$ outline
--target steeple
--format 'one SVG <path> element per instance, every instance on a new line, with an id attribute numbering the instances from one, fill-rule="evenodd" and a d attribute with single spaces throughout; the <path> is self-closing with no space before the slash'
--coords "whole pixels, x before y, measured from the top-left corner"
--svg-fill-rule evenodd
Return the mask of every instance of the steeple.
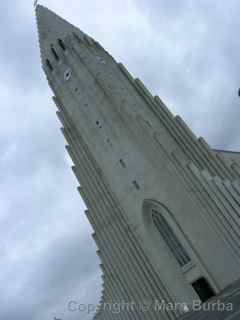
<path id="1" fill-rule="evenodd" d="M 45 63 L 46 59 L 50 59 L 51 55 L 50 51 L 51 47 L 55 45 L 59 39 L 63 39 L 68 35 L 74 32 L 80 36 L 84 36 L 84 33 L 62 18 L 47 8 L 41 5 L 37 4 L 35 9 L 36 11 L 37 25 L 38 29 L 39 41 L 42 63 Z"/>

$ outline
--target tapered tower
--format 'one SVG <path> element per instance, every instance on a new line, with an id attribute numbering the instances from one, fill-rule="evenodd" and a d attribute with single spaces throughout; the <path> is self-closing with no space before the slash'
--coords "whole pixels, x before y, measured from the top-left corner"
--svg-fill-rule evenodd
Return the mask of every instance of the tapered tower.
<path id="1" fill-rule="evenodd" d="M 153 97 L 140 80 L 133 78 L 122 64 L 117 62 L 93 39 L 43 6 L 37 5 L 36 9 L 42 65 L 50 86 L 54 94 L 54 100 L 58 109 L 57 114 L 63 126 L 62 130 L 68 144 L 67 149 L 74 163 L 73 170 L 80 184 L 79 191 L 88 208 L 86 214 L 95 231 L 93 237 L 97 244 L 103 275 L 102 309 L 95 315 L 95 319 L 174 319 L 186 312 L 194 299 L 208 300 L 240 277 L 240 189 L 239 180 L 240 170 L 238 153 L 232 156 L 224 152 L 212 150 L 204 140 L 195 136 L 179 116 L 174 117 L 158 96 Z M 126 309 L 123 304 L 120 315 L 111 313 L 110 308 L 104 308 L 104 302 L 111 303 L 130 302 L 134 308 Z M 175 310 L 159 310 L 156 303 L 163 300 L 172 303 L 183 303 Z M 141 307 L 146 303 L 150 306 L 148 312 L 142 312 Z"/>

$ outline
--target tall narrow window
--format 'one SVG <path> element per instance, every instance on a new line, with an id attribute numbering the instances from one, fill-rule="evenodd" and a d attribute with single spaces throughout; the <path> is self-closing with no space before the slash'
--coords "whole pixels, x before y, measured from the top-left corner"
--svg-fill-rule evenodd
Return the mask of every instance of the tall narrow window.
<path id="1" fill-rule="evenodd" d="M 63 50 L 64 52 L 66 49 L 66 47 L 64 43 L 61 39 L 58 39 L 58 43 L 59 45 Z"/>
<path id="2" fill-rule="evenodd" d="M 50 59 L 46 59 L 46 64 L 50 71 L 53 71 L 53 69 L 52 65 L 49 60 Z"/>
<path id="3" fill-rule="evenodd" d="M 58 61 L 60 60 L 58 55 L 53 46 L 51 46 L 51 51 L 55 59 Z"/>
<path id="4" fill-rule="evenodd" d="M 158 231 L 166 243 L 172 253 L 178 262 L 181 267 L 185 266 L 185 265 L 191 261 L 191 260 L 188 254 L 169 225 L 167 221 L 160 212 L 156 211 L 157 210 L 152 210 L 152 216 L 154 224 L 156 227 Z"/>

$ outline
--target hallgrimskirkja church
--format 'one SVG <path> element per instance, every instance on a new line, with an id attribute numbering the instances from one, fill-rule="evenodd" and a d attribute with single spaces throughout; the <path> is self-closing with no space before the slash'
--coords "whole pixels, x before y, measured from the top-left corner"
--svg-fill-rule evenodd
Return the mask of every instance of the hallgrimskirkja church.
<path id="1" fill-rule="evenodd" d="M 99 309 L 92 318 L 98 320 L 132 320 L 203 319 L 240 319 L 239 281 L 240 275 L 240 153 L 213 150 L 203 138 L 197 138 L 180 116 L 174 116 L 158 96 L 153 96 L 139 79 L 134 79 L 123 64 L 119 63 L 96 41 L 45 7 L 36 4 L 36 11 L 42 66 L 54 95 L 54 100 L 67 144 L 66 148 L 74 164 L 72 168 L 80 185 L 78 190 L 87 207 L 86 214 L 94 230 L 93 237 L 97 245 L 103 282 Z M 191 307 L 194 301 L 198 301 L 203 306 L 217 301 L 234 302 L 234 310 L 204 312 L 204 310 L 194 311 Z M 132 308 L 124 308 L 118 313 L 111 312 L 110 308 L 104 308 L 104 304 L 122 303 L 122 301 L 132 303 Z M 179 307 L 175 308 L 156 308 L 156 303 L 161 301 Z M 145 313 L 140 307 L 146 304 L 150 306 Z"/>

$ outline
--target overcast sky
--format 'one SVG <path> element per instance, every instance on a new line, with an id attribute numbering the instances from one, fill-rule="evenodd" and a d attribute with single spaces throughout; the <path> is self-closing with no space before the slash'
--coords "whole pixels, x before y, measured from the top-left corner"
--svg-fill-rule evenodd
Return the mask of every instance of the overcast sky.
<path id="1" fill-rule="evenodd" d="M 89 319 L 86 313 L 69 311 L 67 307 L 70 300 L 80 303 L 97 303 L 101 292 L 99 262 L 95 253 L 96 248 L 91 236 L 92 230 L 84 215 L 84 205 L 76 190 L 77 182 L 70 168 L 71 164 L 64 147 L 65 143 L 59 129 L 60 125 L 55 114 L 55 108 L 51 100 L 52 95 L 40 66 L 37 32 L 32 1 L 26 0 L 0 1 L 0 17 L 1 35 L 0 58 L 1 76 L 0 81 L 1 115 L 0 136 L 0 238 L 0 318 L 6 320 L 51 320 L 55 316 L 64 320 Z M 240 100 L 236 94 L 240 85 L 240 46 L 239 41 L 240 19 L 240 0 L 197 0 L 147 0 L 50 0 L 41 2 L 95 38 L 119 61 L 123 62 L 134 76 L 141 78 L 153 93 L 159 95 L 174 113 L 180 114 L 194 131 L 208 140 L 212 147 L 240 151 Z"/>

